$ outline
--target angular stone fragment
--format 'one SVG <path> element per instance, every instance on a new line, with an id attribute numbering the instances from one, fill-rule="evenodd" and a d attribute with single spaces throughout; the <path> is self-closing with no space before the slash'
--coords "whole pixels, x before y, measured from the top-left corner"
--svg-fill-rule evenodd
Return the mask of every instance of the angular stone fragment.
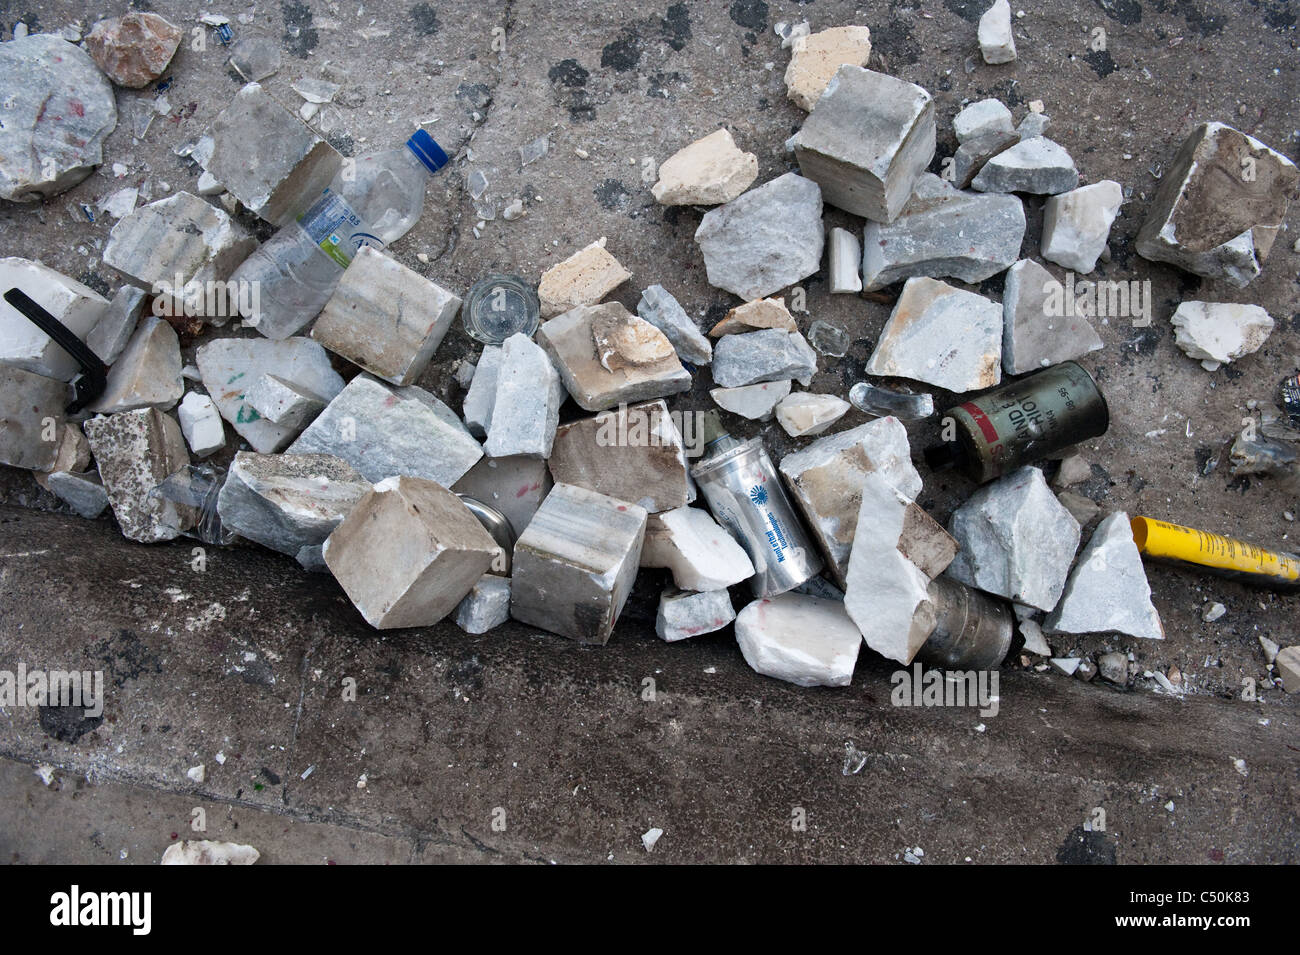
<path id="1" fill-rule="evenodd" d="M 1026 259 L 1018 262 L 1008 270 L 1003 293 L 1003 328 L 1002 365 L 1007 374 L 1018 375 L 1064 361 L 1074 359 L 1103 347 L 1103 343 L 1086 316 L 1076 314 L 1064 315 L 1064 309 L 1051 306 L 1054 299 L 1059 301 L 1061 285 L 1048 270 L 1033 260 Z"/>
<path id="2" fill-rule="evenodd" d="M 993 132 L 1010 133 L 1015 132 L 1011 113 L 1000 100 L 989 98 L 969 104 L 954 117 L 953 129 L 959 143 Z"/>
<path id="3" fill-rule="evenodd" d="M 848 212 L 881 222 L 890 222 L 897 217 L 910 196 L 917 179 L 933 159 L 936 137 L 933 100 L 923 88 L 885 74 L 853 66 L 840 67 L 816 108 L 793 139 L 793 149 L 803 175 L 821 187 L 821 200 Z"/>
<path id="4" fill-rule="evenodd" d="M 1043 136 L 1050 125 L 1050 120 L 1048 116 L 1041 112 L 1030 111 L 1015 129 L 1021 139 L 1026 139 Z"/>
<path id="5" fill-rule="evenodd" d="M 275 375 L 263 374 L 250 386 L 245 394 L 245 400 L 250 407 L 267 420 L 279 426 L 296 432 L 306 426 L 327 404 L 327 400 L 320 396 Z"/>
<path id="6" fill-rule="evenodd" d="M 231 464 L 218 498 L 218 512 L 225 528 L 266 547 L 296 557 L 303 548 L 319 546 L 371 489 L 371 483 L 344 461 L 331 455 L 265 454 L 239 452 Z"/>
<path id="7" fill-rule="evenodd" d="M 206 168 L 240 203 L 265 220 L 277 226 L 287 225 L 314 202 L 342 168 L 344 158 L 318 135 L 278 103 L 256 83 L 249 83 L 236 94 L 230 105 L 217 116 L 212 125 L 213 151 Z"/>
<path id="8" fill-rule="evenodd" d="M 861 635 L 840 602 L 796 593 L 785 593 L 775 597 L 756 600 L 742 609 L 735 621 L 736 638 L 746 662 L 760 674 L 804 686 L 847 686 L 851 681 L 861 643 Z"/>
<path id="9" fill-rule="evenodd" d="M 501 346 L 486 345 L 481 354 L 462 405 L 462 417 L 471 434 L 481 440 L 486 438 L 491 423 L 501 357 Z"/>
<path id="10" fill-rule="evenodd" d="M 256 246 L 256 240 L 221 210 L 188 192 L 180 192 L 137 209 L 113 227 L 103 255 L 104 262 L 121 273 L 129 282 L 164 298 L 173 313 L 223 318 L 236 312 L 230 297 L 208 283 L 223 283 Z"/>
<path id="11" fill-rule="evenodd" d="M 54 471 L 48 475 L 48 489 L 71 507 L 74 512 L 84 519 L 94 519 L 100 516 L 109 504 L 108 496 L 97 474 L 93 472 L 81 473 L 66 471 Z"/>
<path id="12" fill-rule="evenodd" d="M 592 337 L 598 360 L 606 371 L 615 372 L 630 368 L 638 368 L 663 362 L 675 354 L 675 349 L 665 335 L 651 324 L 628 313 L 606 310 L 592 319 Z"/>
<path id="13" fill-rule="evenodd" d="M 0 293 L 16 287 L 50 313 L 80 339 L 85 340 L 105 312 L 109 302 L 87 286 L 37 262 L 17 257 L 0 258 Z M 0 297 L 0 363 L 22 368 L 37 375 L 69 381 L 81 370 L 75 360 L 33 323 Z"/>
<path id="14" fill-rule="evenodd" d="M 829 246 L 830 290 L 832 294 L 856 293 L 862 291 L 862 283 L 860 271 L 861 257 L 861 245 L 856 235 L 848 230 L 834 226 L 829 233 Z"/>
<path id="15" fill-rule="evenodd" d="M 327 538 L 322 548 L 326 565 L 367 622 L 377 629 L 431 626 L 452 612 L 492 563 L 498 545 L 459 498 L 435 481 L 407 476 L 387 478 L 365 494 Z"/>
<path id="16" fill-rule="evenodd" d="M 626 406 L 563 425 L 554 434 L 554 446 L 549 455 L 549 467 L 555 482 L 581 487 L 623 500 L 633 501 L 650 513 L 681 507 L 687 502 L 689 494 L 685 448 L 680 434 L 663 401 L 657 400 L 638 405 Z"/>
<path id="17" fill-rule="evenodd" d="M 263 375 L 272 374 L 306 392 L 331 400 L 343 390 L 344 381 L 331 367 L 328 355 L 318 343 L 302 337 L 294 337 L 280 341 L 258 338 L 213 340 L 199 347 L 196 353 L 196 361 L 205 388 L 224 417 L 256 452 L 271 453 L 280 450 L 296 435 L 296 429 L 283 427 L 262 417 L 246 400 L 246 391 L 258 382 Z"/>
<path id="18" fill-rule="evenodd" d="M 888 225 L 868 221 L 863 230 L 863 288 L 869 292 L 911 276 L 952 277 L 971 284 L 979 283 L 1011 265 L 1019 257 L 1026 222 L 1021 200 L 1009 195 L 983 195 L 955 190 L 938 177 L 927 173 L 920 177 L 915 194 L 896 221 Z"/>
<path id="19" fill-rule="evenodd" d="M 413 384 L 426 367 L 461 307 L 462 299 L 373 248 L 364 245 L 350 263 L 312 329 L 311 337 L 323 346 L 386 381 L 399 386 Z"/>
<path id="20" fill-rule="evenodd" d="M 758 169 L 757 157 L 738 148 L 730 132 L 724 127 L 690 144 L 660 164 L 657 180 L 651 191 L 656 201 L 664 205 L 716 205 L 730 201 L 745 191 L 757 177 Z"/>
<path id="21" fill-rule="evenodd" d="M 579 306 L 594 305 L 632 276 L 606 249 L 606 237 L 597 240 L 546 271 L 542 274 L 538 290 L 542 317 L 547 318 L 569 311 Z"/>
<path id="22" fill-rule="evenodd" d="M 394 388 L 363 373 L 350 381 L 288 449 L 294 454 L 335 454 L 373 482 L 404 475 L 433 481 L 446 488 L 452 485 L 482 457 L 482 448 L 451 410 L 437 398 L 417 386 Z"/>
<path id="23" fill-rule="evenodd" d="M 718 590 L 699 592 L 680 591 L 670 588 L 662 592 L 656 617 L 656 635 L 669 643 L 721 629 L 736 619 L 736 615 L 727 590 Z"/>
<path id="24" fill-rule="evenodd" d="M 745 551 L 728 532 L 719 525 L 708 512 L 699 508 L 682 506 L 651 516 L 648 521 L 640 562 L 642 567 L 671 569 L 676 588 L 685 591 L 704 591 L 723 590 L 749 579 L 756 572 L 753 564 Z"/>
<path id="25" fill-rule="evenodd" d="M 225 446 L 224 428 L 220 414 L 214 402 L 206 395 L 194 391 L 186 394 L 178 409 L 178 417 L 182 431 L 192 453 L 197 457 L 205 457 Z"/>
<path id="26" fill-rule="evenodd" d="M 1163 176 L 1135 243 L 1138 254 L 1150 260 L 1166 262 L 1207 278 L 1224 280 L 1242 288 L 1258 275 L 1285 220 L 1289 202 L 1296 199 L 1300 173 L 1292 161 L 1251 136 L 1218 122 L 1199 125 L 1185 140 Z"/>
<path id="27" fill-rule="evenodd" d="M 193 510 L 150 493 L 164 479 L 189 465 L 189 458 L 181 430 L 174 420 L 155 407 L 91 418 L 82 425 L 116 518 L 125 537 L 143 543 L 153 543 L 173 539 L 194 525 L 196 516 Z"/>
<path id="28" fill-rule="evenodd" d="M 482 634 L 502 625 L 510 618 L 511 582 L 509 578 L 489 574 L 481 577 L 461 601 L 456 610 L 455 623 L 464 631 L 471 634 Z"/>
<path id="29" fill-rule="evenodd" d="M 1151 601 L 1151 593 L 1139 552 L 1132 536 L 1128 514 L 1115 511 L 1101 521 L 1079 558 L 1056 607 L 1044 622 L 1044 630 L 1050 633 L 1084 633 L 1117 632 L 1140 638 L 1163 639 L 1164 633 L 1159 615 Z"/>
<path id="30" fill-rule="evenodd" d="M 597 306 L 581 306 L 544 323 L 538 330 L 537 341 L 553 361 L 569 393 L 582 408 L 589 411 L 601 411 L 619 404 L 666 396 L 688 390 L 692 381 L 690 373 L 685 370 L 668 340 L 652 325 L 630 314 L 622 304 L 616 302 Z M 621 356 L 609 365 L 602 363 L 596 333 L 601 330 L 600 342 L 609 347 L 617 325 L 627 329 L 629 341 L 643 345 L 657 336 L 668 349 L 665 358 L 645 364 L 636 364 Z M 661 347 L 650 347 L 650 353 L 662 353 Z M 605 358 L 608 362 L 612 352 L 606 352 Z"/>
<path id="31" fill-rule="evenodd" d="M 798 324 L 785 305 L 784 298 L 768 298 L 747 302 L 732 309 L 708 332 L 711 337 L 718 338 L 725 335 L 742 333 L 765 329 L 779 329 L 790 332 L 798 332 Z"/>
<path id="32" fill-rule="evenodd" d="M 878 418 L 855 428 L 819 439 L 802 450 L 787 455 L 780 461 L 779 470 L 826 560 L 828 572 L 840 588 L 846 585 L 850 554 L 855 536 L 864 486 L 872 474 L 880 474 L 888 484 L 911 500 L 922 490 L 922 480 L 911 461 L 907 431 L 895 417 Z"/>
<path id="33" fill-rule="evenodd" d="M 1100 507 L 1089 498 L 1071 491 L 1062 491 L 1057 494 L 1058 501 L 1066 508 L 1079 524 L 1080 528 L 1086 528 L 1100 513 Z"/>
<path id="34" fill-rule="evenodd" d="M 606 644 L 631 589 L 638 569 L 647 515 L 641 507 L 582 488 L 557 483 L 516 543 L 512 564 L 511 615 L 517 620 L 587 644 Z"/>
<path id="35" fill-rule="evenodd" d="M 951 169 L 951 183 L 958 189 L 966 189 L 988 161 L 1020 141 L 1021 136 L 1016 132 L 993 130 L 969 138 L 961 144 L 953 155 Z"/>
<path id="36" fill-rule="evenodd" d="M 658 328 L 670 342 L 682 361 L 695 365 L 706 365 L 712 361 L 712 346 L 675 298 L 660 285 L 651 285 L 643 293 L 637 307 L 638 316 Z"/>
<path id="37" fill-rule="evenodd" d="M 770 420 L 777 403 L 790 394 L 791 380 L 786 380 L 766 382 L 734 388 L 715 388 L 710 390 L 710 396 L 722 409 L 752 420 Z"/>
<path id="38" fill-rule="evenodd" d="M 1043 257 L 1082 274 L 1090 273 L 1106 247 L 1111 226 L 1123 201 L 1121 185 L 1111 179 L 1103 181 L 1051 197 L 1045 202 L 1043 233 L 1041 246 Z"/>
<path id="39" fill-rule="evenodd" d="M 550 458 L 560 411 L 565 398 L 565 392 L 559 375 L 546 352 L 525 334 L 518 333 L 505 340 L 502 347 L 490 422 L 484 450 L 494 458 L 521 455 Z"/>
<path id="40" fill-rule="evenodd" d="M 747 301 L 766 297 L 817 272 L 824 244 L 821 192 L 816 183 L 789 172 L 705 214 L 693 237 L 702 250 L 709 284 L 730 291 Z"/>
<path id="41" fill-rule="evenodd" d="M 1016 52 L 1011 24 L 1011 12 L 1008 0 L 995 0 L 992 6 L 981 16 L 978 27 L 978 40 L 984 61 L 991 65 L 1004 64 L 1016 60 Z"/>
<path id="42" fill-rule="evenodd" d="M 1180 304 L 1171 319 L 1175 332 L 1175 342 L 1189 357 L 1199 361 L 1206 370 L 1213 371 L 1234 360 L 1257 351 L 1268 338 L 1274 327 L 1273 318 L 1262 308 L 1252 304 L 1218 303 L 1191 301 Z"/>
<path id="43" fill-rule="evenodd" d="M 183 36 L 182 30 L 157 14 L 132 11 L 122 16 L 98 21 L 84 40 L 87 51 L 107 76 L 118 85 L 134 89 L 141 89 L 160 77 L 174 54 Z"/>
<path id="44" fill-rule="evenodd" d="M 801 334 L 777 329 L 766 329 L 752 332 L 724 336 L 716 345 L 712 370 L 714 381 L 725 388 L 735 388 L 760 382 L 794 378 L 808 384 L 818 365 L 816 355 Z"/>
<path id="45" fill-rule="evenodd" d="M 908 665 L 931 632 L 918 608 L 928 601 L 929 575 L 904 552 L 908 512 L 915 505 L 879 472 L 866 474 L 861 482 L 859 514 L 847 571 L 844 608 L 860 630 L 867 645 L 884 657 Z"/>
<path id="46" fill-rule="evenodd" d="M 813 34 L 794 37 L 790 43 L 791 59 L 784 76 L 788 97 L 803 110 L 812 111 L 842 65 L 865 67 L 871 54 L 870 29 L 865 26 L 843 26 L 826 29 Z"/>
<path id="47" fill-rule="evenodd" d="M 1041 136 L 1023 140 L 989 159 L 972 181 L 972 187 L 979 191 L 993 193 L 1023 192 L 1037 194 L 1058 194 L 1074 189 L 1078 184 L 1078 172 L 1071 157 L 1063 147 L 1051 140 Z"/>
<path id="48" fill-rule="evenodd" d="M 1052 493 L 1040 469 L 1027 466 L 978 489 L 951 517 L 948 529 L 961 548 L 948 570 L 950 577 L 976 588 L 1047 612 L 1053 609 L 1061 595 L 1080 540 L 1080 525 Z"/>
<path id="49" fill-rule="evenodd" d="M 122 286 L 116 291 L 93 328 L 85 338 L 87 346 L 107 365 L 112 365 L 122 353 L 135 330 L 142 312 L 146 294 L 143 289 L 128 284 Z"/>
<path id="50" fill-rule="evenodd" d="M 37 471 L 33 475 L 38 484 L 50 491 L 49 479 L 52 474 L 61 472 L 82 473 L 90 467 L 90 449 L 83 432 L 78 424 L 64 422 L 57 430 L 59 434 L 54 462 L 46 472 Z M 45 429 L 42 428 L 42 440 L 45 436 Z"/>
<path id="51" fill-rule="evenodd" d="M 1282 681 L 1284 690 L 1289 693 L 1300 693 L 1300 646 L 1290 646 L 1280 650 L 1274 661 L 1278 674 Z"/>
<path id="52" fill-rule="evenodd" d="M 181 375 L 182 359 L 177 334 L 169 323 L 151 315 L 139 324 L 126 349 L 109 370 L 105 391 L 90 406 L 91 412 L 112 413 L 147 407 L 157 407 L 165 411 L 175 406 L 184 393 L 184 383 Z"/>
<path id="53" fill-rule="evenodd" d="M 501 458 L 484 456 L 452 486 L 452 490 L 494 507 L 508 519 L 516 536 L 524 530 L 553 485 L 546 460 L 520 456 Z"/>
<path id="54" fill-rule="evenodd" d="M 1089 479 L 1092 475 L 1092 467 L 1083 456 L 1076 452 L 1065 456 L 1060 460 L 1058 470 L 1052 482 L 1054 487 L 1066 487 L 1081 483 Z"/>
<path id="55" fill-rule="evenodd" d="M 33 373 L 20 367 L 0 364 L 0 464 L 33 470 L 48 471 L 54 467 L 60 449 L 64 423 L 64 410 L 70 399 L 70 389 L 65 382 Z"/>
<path id="56" fill-rule="evenodd" d="M 53 34 L 32 34 L 0 45 L 0 97 L 5 101 L 4 121 L 0 128 L 0 199 L 28 203 L 60 194 L 89 176 L 103 160 L 102 145 L 118 123 L 113 88 L 85 51 Z"/>
<path id="57" fill-rule="evenodd" d="M 981 296 L 929 278 L 909 278 L 866 366 L 868 374 L 920 380 L 958 393 L 985 388 L 1000 383 L 1003 307 Z"/>
<path id="58" fill-rule="evenodd" d="M 834 395 L 799 392 L 785 397 L 776 407 L 775 412 L 777 420 L 788 434 L 794 437 L 814 436 L 823 432 L 842 417 L 850 408 L 849 403 Z"/>
<path id="59" fill-rule="evenodd" d="M 163 854 L 160 864 L 165 865 L 253 865 L 260 857 L 260 853 L 253 846 L 227 842 L 200 840 L 177 842 L 169 845 Z"/>

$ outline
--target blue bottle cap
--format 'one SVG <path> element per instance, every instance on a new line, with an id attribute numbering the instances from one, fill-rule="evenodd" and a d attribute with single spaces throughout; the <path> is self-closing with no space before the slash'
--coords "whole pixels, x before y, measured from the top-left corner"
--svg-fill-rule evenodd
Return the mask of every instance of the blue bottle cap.
<path id="1" fill-rule="evenodd" d="M 407 141 L 406 145 L 426 167 L 430 173 L 435 173 L 449 162 L 449 158 L 428 132 L 420 128 Z"/>

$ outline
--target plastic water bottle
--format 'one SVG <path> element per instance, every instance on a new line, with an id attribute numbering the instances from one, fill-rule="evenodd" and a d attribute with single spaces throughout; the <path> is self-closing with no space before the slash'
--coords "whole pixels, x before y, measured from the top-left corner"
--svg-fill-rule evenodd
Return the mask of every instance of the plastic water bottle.
<path id="1" fill-rule="evenodd" d="M 447 156 L 428 133 L 420 129 L 400 148 L 367 155 L 347 164 L 317 201 L 289 225 L 282 228 L 245 260 L 233 274 L 231 282 L 257 282 L 258 295 L 242 300 L 256 302 L 255 311 L 245 316 L 247 323 L 271 339 L 287 339 L 316 317 L 332 294 L 348 264 L 363 245 L 381 249 L 406 233 L 422 214 L 427 179 L 449 161 Z"/>

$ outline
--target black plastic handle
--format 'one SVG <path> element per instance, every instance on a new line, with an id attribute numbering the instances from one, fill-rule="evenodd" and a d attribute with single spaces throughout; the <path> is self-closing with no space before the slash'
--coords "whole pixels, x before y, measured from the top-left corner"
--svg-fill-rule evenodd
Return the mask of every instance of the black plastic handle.
<path id="1" fill-rule="evenodd" d="M 107 367 L 79 338 L 49 312 L 18 288 L 11 288 L 3 294 L 4 300 L 44 332 L 77 362 L 82 371 L 71 381 L 74 391 L 74 399 L 65 410 L 70 414 L 78 412 L 102 393 L 106 386 Z"/>

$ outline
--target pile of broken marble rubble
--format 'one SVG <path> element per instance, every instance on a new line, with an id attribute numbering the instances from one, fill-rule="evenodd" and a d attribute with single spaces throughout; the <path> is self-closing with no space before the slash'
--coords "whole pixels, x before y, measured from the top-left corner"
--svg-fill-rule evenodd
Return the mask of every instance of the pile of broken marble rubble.
<path id="1" fill-rule="evenodd" d="M 656 631 L 669 642 L 733 626 L 743 656 L 757 672 L 805 685 L 848 685 L 862 643 L 889 659 L 910 664 L 929 635 L 919 624 L 931 580 L 941 574 L 1014 604 L 1027 654 L 1051 655 L 1043 634 L 1109 632 L 1156 640 L 1164 634 L 1124 513 L 1106 514 L 1080 553 L 1081 528 L 1097 516 L 1095 504 L 1064 489 L 1089 473 L 1078 455 L 1063 460 L 1051 486 L 1039 467 L 1024 467 L 976 490 L 942 528 L 915 501 L 923 486 L 903 423 L 889 415 L 817 439 L 779 461 L 779 470 L 825 559 L 827 582 L 735 607 L 728 591 L 755 575 L 750 555 L 696 501 L 685 441 L 668 403 L 709 366 L 715 404 L 729 415 L 779 423 L 792 437 L 822 436 L 851 406 L 840 396 L 806 391 L 822 355 L 843 356 L 844 330 L 814 321 L 807 340 L 779 294 L 828 266 L 831 291 L 848 295 L 905 282 L 866 370 L 963 394 L 1103 347 L 1085 316 L 1053 317 L 1043 303 L 1054 278 L 1038 261 L 1019 258 L 1026 221 L 1020 193 L 1046 195 L 1041 257 L 1084 276 L 1094 270 L 1125 194 L 1113 180 L 1083 185 L 1071 156 L 1047 135 L 1048 119 L 1037 102 L 1019 122 L 995 99 L 969 104 L 952 121 L 959 145 L 942 178 L 928 173 L 936 148 L 935 104 L 924 88 L 867 68 L 870 30 L 856 25 L 815 33 L 787 28 L 789 97 L 810 115 L 787 146 L 799 168 L 755 187 L 759 163 L 722 128 L 664 160 L 652 194 L 663 205 L 711 206 L 695 234 L 711 284 L 743 300 L 706 335 L 662 284 L 645 288 L 635 314 L 604 297 L 631 277 L 600 239 L 543 273 L 538 289 L 543 321 L 534 338 L 517 334 L 456 369 L 465 392 L 460 414 L 417 385 L 462 304 L 459 296 L 371 248 L 357 254 L 307 336 L 222 336 L 223 316 L 197 310 L 207 339 L 186 366 L 173 325 L 145 306 L 160 286 L 225 280 L 257 243 L 231 213 L 246 210 L 279 227 L 338 169 L 334 150 L 254 83 L 187 153 L 203 167 L 214 202 L 182 191 L 128 212 L 113 229 L 102 259 L 127 281 L 110 300 L 35 261 L 0 259 L 0 285 L 25 289 L 111 365 L 107 389 L 82 416 L 65 415 L 73 360 L 6 305 L 0 315 L 0 461 L 34 471 L 37 481 L 88 519 L 109 507 L 128 539 L 157 543 L 189 532 L 205 515 L 155 491 L 160 482 L 225 449 L 229 425 L 243 442 L 227 469 L 215 508 L 226 530 L 331 574 L 374 628 L 430 626 L 448 616 L 473 634 L 513 619 L 591 644 L 607 641 L 641 567 L 668 568 L 676 586 L 661 595 Z M 1170 165 L 1137 241 L 1139 254 L 1244 288 L 1260 271 L 1296 187 L 1296 167 L 1263 143 L 1219 123 L 1197 126 Z M 1273 321 L 1255 305 L 1184 302 L 1174 315 L 1180 348 L 1210 369 L 1260 348 Z M 1006 0 L 998 0 L 979 30 L 989 63 L 1015 59 Z M 457 494 L 497 507 L 518 535 L 504 576 L 505 554 Z M 1059 669 L 1128 682 L 1130 661 L 1120 652 L 1092 661 L 1055 660 Z M 1247 204 L 1217 174 L 1245 155 L 1258 166 Z M 861 233 L 823 227 L 824 202 L 866 220 Z M 977 283 L 1006 271 L 1002 303 L 943 280 Z M 1298 688 L 1297 652 L 1288 647 L 1277 660 L 1289 690 Z M 560 406 L 571 398 L 587 415 L 560 425 Z M 34 191 L 48 195 L 77 181 L 75 171 Z"/>

